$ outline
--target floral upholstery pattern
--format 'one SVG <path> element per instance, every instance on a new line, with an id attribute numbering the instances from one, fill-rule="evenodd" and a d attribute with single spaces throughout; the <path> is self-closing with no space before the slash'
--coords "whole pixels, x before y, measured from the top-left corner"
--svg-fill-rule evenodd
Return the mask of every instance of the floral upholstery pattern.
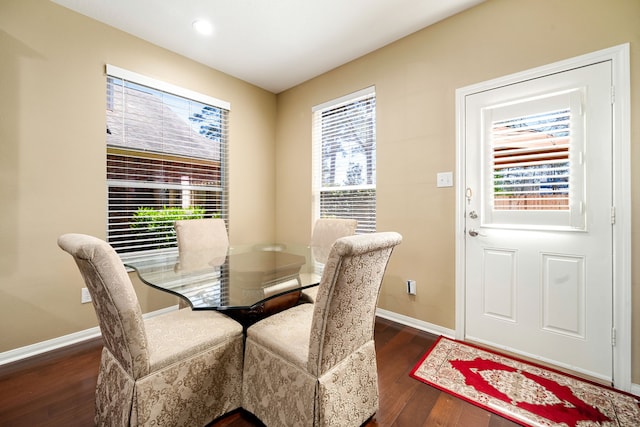
<path id="1" fill-rule="evenodd" d="M 176 220 L 174 225 L 179 253 L 180 264 L 180 268 L 191 270 L 197 270 L 203 266 L 203 262 L 207 265 L 222 265 L 225 261 L 229 247 L 229 239 L 224 220 L 219 218 L 204 218 L 200 219 Z M 207 257 L 203 260 L 203 254 Z"/>
<path id="2" fill-rule="evenodd" d="M 203 426 L 219 416 L 241 406 L 241 383 L 243 340 L 241 335 L 235 337 L 231 343 L 223 342 L 191 357 L 183 361 L 176 362 L 161 369 L 153 374 L 137 380 L 135 388 L 131 419 L 137 421 L 131 425 Z"/>
<path id="3" fill-rule="evenodd" d="M 357 226 L 357 220 L 353 219 L 335 218 L 321 218 L 316 220 L 312 234 L 311 243 L 311 251 L 314 260 L 319 263 L 326 264 L 333 243 L 339 238 L 349 236 L 355 233 Z M 303 291 L 302 299 L 308 302 L 315 302 L 318 288 L 314 287 Z"/>
<path id="4" fill-rule="evenodd" d="M 398 233 L 386 232 L 340 238 L 333 245 L 323 272 L 315 304 L 302 304 L 258 322 L 247 329 L 243 378 L 243 407 L 255 415 L 268 426 L 359 426 L 376 412 L 378 407 L 377 369 L 373 336 L 377 299 L 384 273 L 393 249 L 402 239 Z"/>
<path id="5" fill-rule="evenodd" d="M 83 235 L 66 235 L 60 237 L 58 241 L 59 245 L 73 256 L 91 296 L 92 302 L 98 318 L 99 326 L 103 336 L 104 343 L 128 375 L 136 378 L 149 374 L 149 356 L 147 346 L 147 338 L 144 332 L 144 322 L 138 300 L 127 273 L 115 251 L 109 246 L 104 247 L 99 239 L 87 241 Z M 122 268 L 112 268 L 119 264 Z M 126 282 L 130 286 L 120 286 Z"/>
<path id="6" fill-rule="evenodd" d="M 333 218 L 321 218 L 316 220 L 312 234 L 311 246 L 313 257 L 316 261 L 324 264 L 328 259 L 332 245 L 339 238 L 348 236 L 354 234 L 357 226 L 357 220 L 353 219 Z"/>
<path id="7" fill-rule="evenodd" d="M 179 220 L 175 221 L 174 226 L 179 254 L 179 261 L 176 268 L 185 271 L 196 271 L 211 266 L 218 266 L 224 264 L 229 248 L 229 238 L 224 220 L 219 218 L 198 218 L 200 219 Z M 178 301 L 180 309 L 190 307 L 190 302 L 180 297 Z"/>
<path id="8" fill-rule="evenodd" d="M 104 342 L 96 394 L 96 425 L 112 426 L 168 425 L 173 426 L 202 426 L 241 405 L 243 346 L 242 325 L 220 313 L 192 311 L 185 309 L 144 320 L 135 292 L 123 264 L 111 246 L 102 240 L 82 234 L 65 234 L 58 239 L 59 246 L 74 257 L 91 295 Z"/>
<path id="9" fill-rule="evenodd" d="M 96 399 L 96 405 L 95 424 L 99 426 L 101 425 L 126 426 L 130 425 L 131 407 L 124 402 L 132 402 L 135 388 L 135 380 L 126 371 L 118 361 L 116 357 L 105 346 L 102 351 L 101 363 L 97 381 L 95 401 Z"/>

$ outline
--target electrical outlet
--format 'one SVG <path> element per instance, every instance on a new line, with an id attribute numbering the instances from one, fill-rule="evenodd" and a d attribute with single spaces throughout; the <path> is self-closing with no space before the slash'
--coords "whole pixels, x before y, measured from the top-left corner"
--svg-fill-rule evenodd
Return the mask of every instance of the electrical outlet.
<path id="1" fill-rule="evenodd" d="M 81 302 L 82 304 L 91 302 L 91 297 L 87 287 L 85 287 L 81 289 Z"/>
<path id="2" fill-rule="evenodd" d="M 416 295 L 416 281 L 414 280 L 407 280 L 407 293 L 411 295 Z"/>

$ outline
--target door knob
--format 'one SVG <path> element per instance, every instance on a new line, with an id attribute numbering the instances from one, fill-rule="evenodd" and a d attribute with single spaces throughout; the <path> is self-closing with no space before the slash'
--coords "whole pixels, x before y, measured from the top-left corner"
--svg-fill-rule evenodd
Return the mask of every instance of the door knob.
<path id="1" fill-rule="evenodd" d="M 471 237 L 484 236 L 484 234 L 482 234 L 476 230 L 474 229 L 469 229 L 469 231 L 468 232 Z"/>

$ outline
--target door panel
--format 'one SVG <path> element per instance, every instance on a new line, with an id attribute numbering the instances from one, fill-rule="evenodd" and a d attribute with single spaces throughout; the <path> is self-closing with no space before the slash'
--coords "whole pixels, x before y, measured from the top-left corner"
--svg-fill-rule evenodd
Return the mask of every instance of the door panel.
<path id="1" fill-rule="evenodd" d="M 612 229 L 611 218 L 612 196 L 612 166 L 611 63 L 608 61 L 469 95 L 465 99 L 466 254 L 465 301 L 465 338 L 537 358 L 608 380 L 612 378 Z"/>
<path id="2" fill-rule="evenodd" d="M 510 251 L 491 249 L 484 250 L 483 275 L 483 293 L 484 315 L 491 316 L 508 321 L 516 322 L 516 300 L 515 263 L 516 251 Z"/>
<path id="3" fill-rule="evenodd" d="M 542 328 L 547 331 L 563 334 L 571 337 L 585 339 L 585 321 L 586 311 L 585 302 L 584 257 L 550 254 L 542 254 L 542 289 L 543 293 L 542 300 Z"/>

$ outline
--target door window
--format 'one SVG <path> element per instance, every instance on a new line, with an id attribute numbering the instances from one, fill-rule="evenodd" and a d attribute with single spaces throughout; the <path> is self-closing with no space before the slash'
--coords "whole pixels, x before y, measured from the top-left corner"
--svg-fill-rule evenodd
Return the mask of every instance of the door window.
<path id="1" fill-rule="evenodd" d="M 483 226 L 505 228 L 543 228 L 584 230 L 584 164 L 583 160 L 584 118 L 582 111 L 583 89 L 572 89 L 482 108 L 484 169 L 483 176 Z"/>

